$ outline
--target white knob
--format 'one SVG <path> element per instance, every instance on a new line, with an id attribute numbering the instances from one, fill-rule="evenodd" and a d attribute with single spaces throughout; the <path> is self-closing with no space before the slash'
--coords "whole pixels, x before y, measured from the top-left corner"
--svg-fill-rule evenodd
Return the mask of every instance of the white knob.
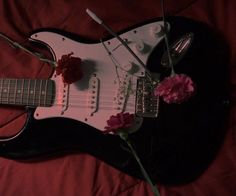
<path id="1" fill-rule="evenodd" d="M 139 41 L 135 43 L 135 50 L 139 53 L 143 53 L 145 49 L 145 44 L 143 43 L 145 42 Z"/>
<path id="2" fill-rule="evenodd" d="M 127 72 L 130 74 L 133 74 L 139 71 L 139 67 L 134 63 L 132 62 L 129 62 L 122 64 L 122 68 Z"/>
<path id="3" fill-rule="evenodd" d="M 124 63 L 122 66 L 123 69 L 128 72 L 131 72 L 133 68 L 133 66 L 132 62 L 127 62 L 129 63 Z"/>
<path id="4" fill-rule="evenodd" d="M 164 32 L 164 27 L 161 25 L 157 24 L 153 26 L 151 26 L 150 31 L 152 36 L 155 37 L 159 37 L 163 36 Z"/>

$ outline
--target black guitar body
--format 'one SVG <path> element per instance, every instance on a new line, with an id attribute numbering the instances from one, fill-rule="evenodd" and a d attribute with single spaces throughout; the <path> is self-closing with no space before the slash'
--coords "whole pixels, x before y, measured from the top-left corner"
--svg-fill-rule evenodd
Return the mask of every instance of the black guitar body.
<path id="1" fill-rule="evenodd" d="M 175 17 L 168 19 L 171 27 L 169 36 L 171 44 L 185 34 L 190 32 L 194 32 L 194 41 L 184 57 L 175 67 L 176 73 L 184 73 L 191 77 L 196 84 L 197 88 L 196 94 L 186 102 L 179 104 L 166 104 L 161 99 L 159 114 L 158 118 L 146 118 L 140 130 L 131 135 L 131 140 L 141 160 L 154 182 L 160 182 L 164 184 L 175 184 L 186 183 L 192 181 L 201 175 L 214 158 L 224 138 L 225 130 L 225 123 L 228 107 L 228 100 L 226 80 L 227 70 L 227 49 L 221 36 L 205 25 L 188 19 Z M 127 146 L 118 136 L 110 135 L 104 135 L 99 131 L 85 124 L 69 119 L 56 118 L 43 120 L 34 120 L 32 116 L 33 110 L 29 110 L 29 117 L 22 134 L 13 140 L 6 142 L 0 143 L 0 155 L 7 158 L 28 161 L 35 160 L 39 161 L 43 158 L 54 155 L 61 155 L 70 152 L 85 152 L 90 154 L 118 169 L 132 176 L 143 179 L 141 172 L 132 155 L 126 150 Z M 160 43 L 151 54 L 147 66 L 151 72 L 156 72 L 160 73 L 162 78 L 169 75 L 170 70 L 164 67 L 159 63 L 164 50 L 164 43 Z"/>

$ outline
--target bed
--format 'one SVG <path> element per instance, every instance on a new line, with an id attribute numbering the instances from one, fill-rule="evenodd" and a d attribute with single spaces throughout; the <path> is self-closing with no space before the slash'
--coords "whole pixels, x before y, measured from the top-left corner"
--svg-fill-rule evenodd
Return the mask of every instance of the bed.
<path id="1" fill-rule="evenodd" d="M 60 156 L 48 157 L 40 160 L 22 161 L 0 158 L 0 194 L 5 196 L 22 195 L 64 195 L 103 196 L 118 195 L 122 196 L 129 195 L 153 195 L 148 183 L 128 175 L 116 169 L 108 164 L 89 154 L 81 152 L 64 153 Z M 107 31 L 92 20 L 85 12 L 86 8 L 91 9 L 105 21 L 116 33 L 141 22 L 161 16 L 160 2 L 152 0 L 146 1 L 135 1 L 131 0 L 111 1 L 105 0 L 95 1 L 77 0 L 61 1 L 51 0 L 41 1 L 37 0 L 15 1 L 0 0 L 0 14 L 1 32 L 17 42 L 25 45 L 31 33 L 39 29 L 51 28 L 58 29 L 75 34 L 86 39 L 97 40 L 108 35 Z M 225 66 L 228 70 L 230 108 L 225 125 L 225 134 L 222 144 L 213 160 L 200 177 L 186 184 L 172 185 L 157 183 L 158 188 L 162 196 L 188 195 L 197 196 L 219 195 L 230 196 L 235 195 L 236 189 L 235 179 L 236 175 L 236 146 L 235 120 L 236 110 L 234 103 L 236 96 L 236 81 L 235 77 L 236 51 L 235 25 L 236 21 L 235 11 L 236 7 L 236 2 L 232 0 L 226 1 L 215 0 L 214 2 L 209 0 L 182 0 L 177 2 L 172 0 L 166 0 L 165 7 L 168 16 L 181 16 L 205 23 L 221 34 L 228 48 L 228 57 L 225 61 Z M 0 44 L 1 48 L 0 57 L 1 61 L 0 72 L 1 78 L 40 78 L 45 79 L 49 77 L 53 68 L 48 64 L 43 62 L 19 49 L 15 49 L 1 39 Z M 21 129 L 25 122 L 27 116 L 23 107 L 0 106 L 0 130 L 1 136 L 7 136 Z"/>

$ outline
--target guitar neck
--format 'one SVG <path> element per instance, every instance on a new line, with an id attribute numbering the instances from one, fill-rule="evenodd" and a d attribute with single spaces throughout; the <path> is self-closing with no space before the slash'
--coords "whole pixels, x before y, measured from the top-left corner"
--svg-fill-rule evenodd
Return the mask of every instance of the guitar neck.
<path id="1" fill-rule="evenodd" d="M 47 79 L 0 79 L 0 104 L 9 105 L 27 106 L 34 107 L 42 106 L 43 107 L 48 107 L 52 105 L 54 100 L 55 94 L 55 85 L 54 81 Z"/>

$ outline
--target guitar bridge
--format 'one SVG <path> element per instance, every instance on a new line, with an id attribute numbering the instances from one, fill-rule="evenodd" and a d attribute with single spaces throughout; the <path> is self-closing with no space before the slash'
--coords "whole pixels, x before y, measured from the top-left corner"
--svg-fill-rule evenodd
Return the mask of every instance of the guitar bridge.
<path id="1" fill-rule="evenodd" d="M 137 80 L 136 99 L 136 114 L 137 116 L 146 117 L 150 117 L 152 118 L 157 117 L 158 113 L 159 105 L 159 97 L 156 97 L 154 94 L 154 89 L 155 85 L 150 82 L 150 80 L 145 77 L 141 77 Z"/>

